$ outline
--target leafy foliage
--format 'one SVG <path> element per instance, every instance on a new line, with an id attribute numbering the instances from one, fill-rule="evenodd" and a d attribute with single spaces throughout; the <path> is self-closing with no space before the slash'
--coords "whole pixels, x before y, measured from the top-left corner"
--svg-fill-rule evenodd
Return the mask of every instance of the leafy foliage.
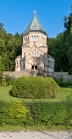
<path id="1" fill-rule="evenodd" d="M 11 95 L 16 97 L 31 98 L 39 98 L 37 99 L 42 98 L 53 98 L 57 95 L 58 91 L 58 87 L 54 80 L 51 78 L 45 77 L 41 77 L 37 76 L 39 77 L 21 77 L 15 80 L 14 84 L 10 92 Z"/>
<path id="2" fill-rule="evenodd" d="M 58 78 L 60 79 L 54 78 L 54 79 L 57 84 L 61 87 L 66 87 L 67 88 L 71 87 L 72 89 L 72 81 L 68 80 L 67 81 L 63 79 L 63 77 Z"/>
<path id="3" fill-rule="evenodd" d="M 6 32 L 4 28 L 4 26 L 1 22 L 0 25 L 0 70 L 3 71 L 10 71 L 14 70 L 14 65 L 15 67 L 14 61 L 15 57 L 21 53 L 21 52 L 22 38 L 21 40 L 22 36 L 23 35 L 20 35 L 17 33 L 14 35 L 11 34 Z"/>
<path id="4" fill-rule="evenodd" d="M 58 102 L 53 103 L 49 102 L 51 103 L 47 102 L 41 102 L 35 103 L 35 102 L 27 104 L 25 105 L 28 105 L 33 121 L 34 124 L 38 126 L 38 125 L 42 126 L 40 125 L 51 126 L 55 125 L 58 126 L 62 125 L 61 126 L 63 125 L 66 126 L 71 126 L 72 122 L 71 124 L 72 118 L 72 103 L 68 97 L 68 101 L 66 102 L 62 102 L 58 103 Z"/>
<path id="5" fill-rule="evenodd" d="M 8 125 L 22 125 L 22 124 L 26 119 L 27 115 L 29 112 L 29 110 L 18 101 L 13 101 L 15 102 L 9 102 L 5 103 L 7 102 L 3 103 L 5 102 L 0 102 L 0 126 L 3 126 L 7 124 Z"/>
<path id="6" fill-rule="evenodd" d="M 2 82 L 2 77 L 3 75 L 1 71 L 0 72 L 0 85 Z"/>
<path id="7" fill-rule="evenodd" d="M 68 71 L 71 75 L 72 73 L 72 30 L 71 32 L 72 26 L 72 14 L 70 14 L 68 18 L 65 18 L 65 20 L 64 25 L 66 30 L 63 32 L 58 34 L 56 38 L 54 40 L 53 39 L 51 44 L 50 42 L 49 49 L 49 54 L 51 54 L 55 59 L 55 71 L 65 71 L 63 72 Z"/>
<path id="8" fill-rule="evenodd" d="M 23 127 L 28 126 L 35 126 L 33 125 L 40 126 L 45 125 L 46 127 L 59 126 L 65 126 L 69 128 L 69 126 L 72 126 L 72 101 L 70 100 L 71 96 L 70 96 L 66 102 L 43 102 L 45 101 L 41 102 L 37 102 L 37 103 L 33 101 L 32 103 L 28 103 L 22 102 L 22 103 L 18 101 L 8 102 L 0 101 L 0 126 L 10 125 L 10 126 L 12 125 L 17 126 L 15 125 L 25 126 Z"/>

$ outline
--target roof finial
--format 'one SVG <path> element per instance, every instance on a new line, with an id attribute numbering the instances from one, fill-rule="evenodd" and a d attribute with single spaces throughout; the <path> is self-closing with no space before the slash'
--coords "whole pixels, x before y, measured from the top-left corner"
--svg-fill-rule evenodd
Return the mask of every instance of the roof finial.
<path id="1" fill-rule="evenodd" d="M 35 11 L 37 10 L 34 10 L 34 14 L 35 16 L 37 12 Z"/>

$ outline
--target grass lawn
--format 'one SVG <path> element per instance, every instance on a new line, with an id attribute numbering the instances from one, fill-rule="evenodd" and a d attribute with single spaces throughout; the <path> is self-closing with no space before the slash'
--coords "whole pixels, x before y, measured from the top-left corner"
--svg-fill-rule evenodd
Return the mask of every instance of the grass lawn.
<path id="1" fill-rule="evenodd" d="M 70 96 L 71 93 L 72 95 L 72 89 L 70 88 L 60 88 L 59 91 L 58 95 L 56 95 L 58 96 L 52 99 L 40 99 L 42 100 L 38 99 L 34 99 L 34 103 L 36 100 L 37 102 L 40 101 L 46 101 L 53 102 L 66 101 L 68 96 Z M 33 101 L 33 99 L 29 99 L 19 98 L 13 97 L 9 95 L 9 90 L 10 92 L 11 87 L 0 87 L 0 100 L 9 101 L 20 100 L 24 100 L 25 102 L 29 102 Z"/>

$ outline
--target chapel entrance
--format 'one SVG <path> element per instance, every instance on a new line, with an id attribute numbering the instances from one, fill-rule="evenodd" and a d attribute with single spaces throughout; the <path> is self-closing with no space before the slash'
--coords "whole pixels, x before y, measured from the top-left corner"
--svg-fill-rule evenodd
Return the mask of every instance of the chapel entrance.
<path id="1" fill-rule="evenodd" d="M 32 65 L 32 70 L 37 70 L 37 65 Z"/>

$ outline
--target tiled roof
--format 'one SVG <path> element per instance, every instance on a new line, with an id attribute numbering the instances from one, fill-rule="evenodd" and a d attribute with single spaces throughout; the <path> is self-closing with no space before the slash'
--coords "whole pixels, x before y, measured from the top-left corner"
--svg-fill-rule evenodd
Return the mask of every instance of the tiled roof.
<path id="1" fill-rule="evenodd" d="M 25 30 L 23 34 L 24 35 L 31 31 L 39 31 L 47 35 L 45 31 L 39 21 L 37 17 L 36 18 L 36 14 L 35 14 L 32 19 L 31 21 Z"/>

